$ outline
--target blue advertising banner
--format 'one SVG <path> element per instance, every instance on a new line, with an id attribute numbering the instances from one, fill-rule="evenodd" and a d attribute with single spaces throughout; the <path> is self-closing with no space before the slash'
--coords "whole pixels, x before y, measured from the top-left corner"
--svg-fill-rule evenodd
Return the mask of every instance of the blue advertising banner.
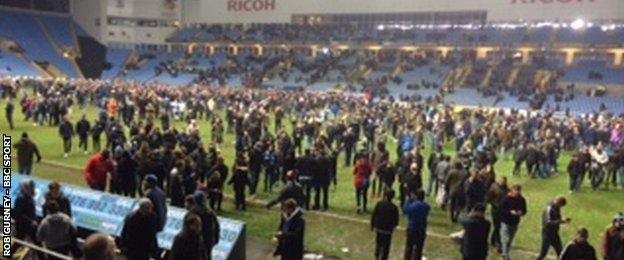
<path id="1" fill-rule="evenodd" d="M 62 185 L 62 191 L 68 198 L 72 207 L 72 217 L 77 227 L 103 233 L 116 237 L 120 236 L 126 216 L 138 208 L 138 201 L 135 199 L 106 193 L 69 185 Z M 213 248 L 212 259 L 220 260 L 231 259 L 232 252 L 240 243 L 244 243 L 245 223 L 238 221 L 219 217 L 220 231 L 220 239 L 218 244 Z M 171 248 L 174 238 L 182 228 L 183 219 L 186 214 L 186 209 L 175 207 L 168 207 L 167 218 L 163 231 L 158 234 L 158 244 L 160 248 L 167 250 Z M 20 191 L 19 186 L 23 181 L 33 180 L 35 184 L 35 194 L 36 212 L 39 217 L 43 217 L 42 206 L 45 201 L 44 195 L 48 190 L 49 180 L 41 179 L 34 177 L 12 174 L 10 195 L 12 202 L 16 199 Z"/>

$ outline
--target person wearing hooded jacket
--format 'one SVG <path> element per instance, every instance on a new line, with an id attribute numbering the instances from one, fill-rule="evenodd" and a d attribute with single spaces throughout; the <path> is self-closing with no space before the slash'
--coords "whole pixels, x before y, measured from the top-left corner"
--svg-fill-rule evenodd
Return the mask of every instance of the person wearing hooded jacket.
<path id="1" fill-rule="evenodd" d="M 189 213 L 184 217 L 184 221 L 182 229 L 174 238 L 171 250 L 169 254 L 169 260 L 185 260 L 189 259 L 204 260 L 210 259 L 211 255 L 210 249 L 206 248 L 202 235 L 202 223 L 200 217 L 194 213 Z"/>
<path id="2" fill-rule="evenodd" d="M 122 250 L 128 259 L 139 260 L 147 260 L 155 254 L 158 248 L 156 236 L 158 232 L 158 217 L 154 210 L 154 206 L 150 200 L 146 198 L 139 199 L 139 208 L 126 217 L 121 234 L 121 246 Z"/>
<path id="3" fill-rule="evenodd" d="M 601 251 L 602 259 L 607 260 L 615 260 L 624 259 L 624 213 L 620 213 L 614 217 L 612 225 L 608 227 L 604 234 L 602 241 L 601 247 Z"/>
<path id="4" fill-rule="evenodd" d="M 294 199 L 298 205 L 303 205 L 305 202 L 305 195 L 301 186 L 296 181 L 297 175 L 296 170 L 292 170 L 287 173 L 287 178 L 288 180 L 286 184 L 280 192 L 278 197 L 270 201 L 266 206 L 267 209 L 269 209 L 273 206 L 279 203 L 283 203 L 289 199 Z"/>
<path id="5" fill-rule="evenodd" d="M 188 214 L 194 214 L 198 216 L 201 220 L 202 225 L 201 230 L 204 245 L 207 250 L 211 251 L 213 247 L 219 242 L 220 226 L 216 215 L 213 210 L 206 206 L 207 201 L 204 192 L 200 191 L 196 191 L 192 196 L 192 201 L 190 198 L 186 199 L 187 205 L 189 212 Z M 210 254 L 207 258 L 210 259 Z"/>
<path id="6" fill-rule="evenodd" d="M 488 253 L 488 237 L 492 223 L 485 219 L 485 212 L 486 208 L 484 204 L 477 202 L 471 210 L 467 217 L 460 220 L 461 223 L 464 229 L 464 236 L 461 245 L 461 253 L 464 260 L 483 260 L 487 259 Z"/>
<path id="7" fill-rule="evenodd" d="M 16 238 L 23 239 L 27 236 L 36 241 L 37 220 L 35 212 L 35 203 L 34 199 L 35 193 L 34 181 L 26 181 L 20 184 L 20 192 L 14 204 L 13 213 L 15 217 L 15 224 Z"/>
<path id="8" fill-rule="evenodd" d="M 560 258 L 562 260 L 597 260 L 596 256 L 596 252 L 593 246 L 588 243 L 589 233 L 586 228 L 580 228 L 577 233 L 578 234 L 576 238 L 568 243 L 565 248 L 564 248 Z"/>
<path id="9" fill-rule="evenodd" d="M 49 201 L 45 209 L 46 217 L 41 222 L 37 230 L 37 240 L 42 242 L 45 246 L 47 248 L 53 251 L 63 254 L 67 254 L 76 246 L 76 236 L 77 230 L 70 216 L 62 212 L 60 206 L 54 201 Z"/>
<path id="10" fill-rule="evenodd" d="M 387 190 L 385 193 L 385 199 L 377 203 L 373 211 L 371 221 L 371 229 L 376 232 L 376 237 L 375 258 L 381 260 L 387 259 L 390 251 L 391 245 L 392 234 L 399 222 L 399 209 L 392 201 L 395 194 L 393 190 Z"/>
<path id="11" fill-rule="evenodd" d="M 274 256 L 281 256 L 281 259 L 286 260 L 294 260 L 303 259 L 304 243 L 305 221 L 303 218 L 303 213 L 295 200 L 290 199 L 282 203 L 282 215 L 278 231 L 274 236 L 278 243 L 278 245 L 274 253 Z"/>

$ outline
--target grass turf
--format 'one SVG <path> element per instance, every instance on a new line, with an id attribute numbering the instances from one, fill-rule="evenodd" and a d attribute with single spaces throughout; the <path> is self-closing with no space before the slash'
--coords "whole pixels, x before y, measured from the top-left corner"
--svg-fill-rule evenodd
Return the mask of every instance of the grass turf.
<path id="1" fill-rule="evenodd" d="M 528 213 L 521 224 L 514 243 L 516 247 L 535 252 L 539 250 L 541 239 L 541 214 L 546 204 L 558 195 L 566 195 L 568 199 L 568 206 L 563 209 L 563 214 L 573 219 L 572 224 L 561 227 L 562 241 L 568 241 L 574 237 L 575 230 L 582 226 L 588 228 L 591 235 L 590 240 L 596 248 L 599 244 L 602 233 L 614 214 L 624 209 L 624 202 L 621 191 L 607 190 L 590 191 L 587 182 L 582 193 L 567 195 L 568 180 L 565 174 L 546 179 L 531 179 L 524 175 L 520 177 L 511 177 L 512 161 L 502 159 L 494 166 L 498 176 L 508 176 L 510 184 L 518 183 L 524 186 L 523 193 L 528 202 Z M 365 224 L 315 214 L 307 214 L 306 249 L 349 259 L 371 258 L 374 250 L 374 235 Z M 41 126 L 33 126 L 32 121 L 24 122 L 19 107 L 14 115 L 15 129 L 10 130 L 4 117 L 0 122 L 2 133 L 11 135 L 15 143 L 23 131 L 27 131 L 34 142 L 38 145 L 44 160 L 75 167 L 82 168 L 91 154 L 85 155 L 76 150 L 78 140 L 74 139 L 74 153 L 68 158 L 63 158 L 61 139 L 57 127 Z M 344 158 L 339 158 L 338 186 L 330 188 L 330 213 L 363 221 L 370 219 L 368 214 L 362 215 L 355 213 L 355 194 L 351 175 L 352 168 L 344 166 Z M 249 235 L 268 241 L 277 226 L 279 217 L 277 211 L 267 211 L 259 207 L 250 207 L 247 212 L 235 212 L 228 202 L 223 215 L 247 222 Z M 35 176 L 77 185 L 85 185 L 80 170 L 50 165 L 38 164 L 34 169 Z M 447 239 L 429 237 L 426 243 L 425 254 L 433 259 L 458 259 L 458 248 Z M 449 222 L 447 213 L 432 205 L 433 209 L 430 216 L 429 231 L 445 235 L 461 229 L 459 225 Z M 222 153 L 227 165 L 232 165 L 234 158 L 233 135 L 226 133 Z M 97 115 L 97 109 L 91 105 L 83 110 L 74 109 L 71 119 L 75 123 L 83 112 L 93 122 Z M 393 243 L 392 258 L 399 257 L 403 248 L 404 238 L 403 232 L 396 232 Z M 199 120 L 202 140 L 210 140 L 210 124 L 203 120 Z M 560 169 L 564 170 L 570 158 L 569 153 L 563 153 L 559 161 Z M 264 200 L 274 197 L 276 194 L 267 194 L 260 192 L 257 199 Z M 451 143 L 445 146 L 445 153 L 454 154 Z M 183 122 L 175 122 L 177 129 L 183 129 L 187 125 Z M 397 144 L 390 142 L 388 149 L 393 152 Z M 424 152 L 425 160 L 431 150 L 427 148 Z M 424 183 L 427 183 L 428 172 L 424 172 Z M 226 194 L 232 194 L 231 187 L 226 187 Z M 343 247 L 350 248 L 348 253 L 341 252 Z M 527 257 L 524 253 L 518 252 L 513 255 Z M 401 226 L 405 226 L 405 219 L 401 217 Z M 4 107 L 6 103 L 2 99 L 0 107 Z M 375 206 L 373 200 L 368 208 Z M 291 127 L 287 122 L 286 127 Z M 427 199 L 433 204 L 432 199 Z M 395 154 L 391 152 L 393 159 Z"/>

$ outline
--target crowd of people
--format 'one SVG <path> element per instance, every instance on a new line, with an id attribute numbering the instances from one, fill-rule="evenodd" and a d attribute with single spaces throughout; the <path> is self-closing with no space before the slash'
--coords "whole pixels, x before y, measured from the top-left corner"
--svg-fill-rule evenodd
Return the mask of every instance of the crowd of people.
<path id="1" fill-rule="evenodd" d="M 76 152 L 71 140 L 78 138 L 82 152 L 95 152 L 85 167 L 84 180 L 90 188 L 126 196 L 141 197 L 139 209 L 127 217 L 119 246 L 125 254 L 133 259 L 157 257 L 156 235 L 164 225 L 168 205 L 188 208 L 189 213 L 169 255 L 173 259 L 209 259 L 212 246 L 218 243 L 219 231 L 216 214 L 220 211 L 226 185 L 233 185 L 236 210 L 246 210 L 248 196 L 255 197 L 259 186 L 268 194 L 281 187 L 267 208 L 281 202 L 283 214 L 276 238 L 280 243 L 275 253 L 285 259 L 302 259 L 305 222 L 302 215 L 305 210 L 330 210 L 328 189 L 339 181 L 341 165 L 352 166 L 357 213 L 368 213 L 368 199 L 381 199 L 372 212 L 371 226 L 377 233 L 376 257 L 386 260 L 400 211 L 408 218 L 405 259 L 420 259 L 423 254 L 430 206 L 424 199 L 428 196 L 449 213 L 450 221 L 461 223 L 465 230 L 461 239 L 461 253 L 465 259 L 486 259 L 490 245 L 499 250 L 504 259 L 510 259 L 514 237 L 527 211 L 527 203 L 520 185 L 512 184 L 495 172 L 495 164 L 502 158 L 511 158 L 515 164 L 513 175 L 547 178 L 561 173 L 558 159 L 563 152 L 574 154 L 566 169 L 570 177 L 570 192 L 580 192 L 587 176 L 593 189 L 624 186 L 624 116 L 604 114 L 579 116 L 569 114 L 560 118 L 545 112 L 469 110 L 456 112 L 453 107 L 433 101 L 428 103 L 327 93 L 288 92 L 269 90 L 214 88 L 199 86 L 175 88 L 158 85 L 96 81 L 53 82 L 49 81 L 4 81 L 2 95 L 24 113 L 23 121 L 58 127 L 64 156 L 69 157 Z M 40 222 L 35 219 L 32 189 L 26 183 L 16 204 L 18 237 L 29 237 L 58 252 L 67 253 L 73 250 L 75 228 L 60 205 L 51 204 L 46 212 L 50 215 Z M 558 233 L 558 226 L 569 222 L 559 211 L 566 205 L 566 197 L 557 197 L 544 211 L 541 260 L 551 246 L 565 259 L 577 259 L 590 251 L 587 230 L 581 229 L 577 238 L 563 249 Z M 604 259 L 622 259 L 624 255 L 624 216 L 618 215 L 605 235 L 601 253 Z M 25 134 L 17 147 L 20 173 L 30 174 L 34 157 L 41 159 L 37 147 Z M 65 223 L 68 234 L 63 243 L 49 240 L 49 223 Z M 74 111 L 91 104 L 99 108 L 99 116 L 92 121 Z M 223 156 L 228 135 L 234 136 L 234 159 Z M 201 129 L 199 121 L 208 121 L 212 129 Z M 177 103 L 185 104 L 185 111 L 173 111 Z M 443 147 L 454 143 L 456 155 Z M 486 205 L 490 205 L 491 219 L 486 220 Z M 12 110 L 7 109 L 7 120 L 13 120 Z M 186 128 L 175 127 L 178 121 L 185 122 Z M 392 201 L 398 191 L 398 206 Z M 433 151 L 426 159 L 424 149 Z M 70 118 L 82 118 L 74 124 Z M 396 142 L 396 150 L 389 149 Z"/>

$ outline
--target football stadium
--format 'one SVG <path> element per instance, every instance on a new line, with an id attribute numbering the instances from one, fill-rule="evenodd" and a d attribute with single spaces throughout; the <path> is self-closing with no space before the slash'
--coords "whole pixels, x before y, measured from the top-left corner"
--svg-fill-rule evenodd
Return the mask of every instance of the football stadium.
<path id="1" fill-rule="evenodd" d="M 3 259 L 159 260 L 295 259 L 459 259 L 472 260 L 501 259 L 624 260 L 624 0 L 76 0 L 1 0 L 0 5 L 0 127 L 2 133 Z"/>

